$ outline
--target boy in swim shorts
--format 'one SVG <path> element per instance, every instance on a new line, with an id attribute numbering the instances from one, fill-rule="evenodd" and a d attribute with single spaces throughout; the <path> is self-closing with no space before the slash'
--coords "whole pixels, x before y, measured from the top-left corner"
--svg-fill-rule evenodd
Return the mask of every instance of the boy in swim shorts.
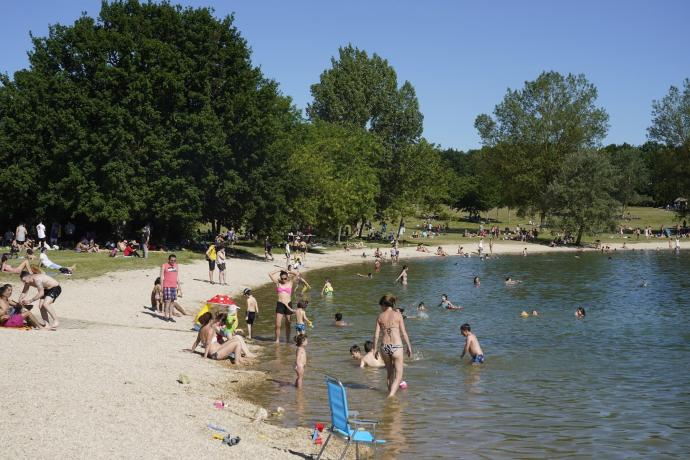
<path id="1" fill-rule="evenodd" d="M 306 328 L 306 323 L 309 323 L 310 321 L 307 316 L 305 310 L 307 306 L 308 302 L 306 301 L 299 301 L 297 305 L 297 309 L 295 311 L 296 324 L 295 327 L 297 334 L 305 334 Z"/>
<path id="2" fill-rule="evenodd" d="M 461 335 L 466 338 L 465 345 L 461 357 L 462 359 L 467 352 L 471 358 L 471 363 L 476 364 L 482 364 L 484 361 L 484 357 L 483 352 L 475 335 L 471 331 L 470 325 L 466 323 L 461 326 Z"/>

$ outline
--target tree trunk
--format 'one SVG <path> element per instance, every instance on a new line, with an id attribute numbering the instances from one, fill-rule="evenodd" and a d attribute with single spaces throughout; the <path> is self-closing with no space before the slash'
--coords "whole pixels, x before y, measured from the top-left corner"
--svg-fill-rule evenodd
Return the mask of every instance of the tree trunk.
<path id="1" fill-rule="evenodd" d="M 546 212 L 542 211 L 540 213 L 540 228 L 543 227 L 545 218 L 545 213 Z"/>
<path id="2" fill-rule="evenodd" d="M 508 213 L 507 226 L 510 227 L 510 214 L 511 208 L 508 207 L 508 211 L 507 211 Z"/>
<path id="3" fill-rule="evenodd" d="M 341 242 L 341 240 L 342 226 L 339 225 L 338 227 L 338 231 L 337 242 L 339 245 Z"/>
<path id="4" fill-rule="evenodd" d="M 579 246 L 580 245 L 584 230 L 584 225 L 581 225 L 578 230 L 578 232 L 575 244 Z"/>
<path id="5" fill-rule="evenodd" d="M 359 228 L 358 237 L 359 238 L 361 239 L 362 237 L 363 229 L 365 225 L 365 220 L 363 217 L 361 220 L 361 224 Z"/>
<path id="6" fill-rule="evenodd" d="M 401 212 L 401 214 L 400 221 L 397 233 L 397 238 L 399 239 L 400 237 L 400 233 L 404 222 L 403 220 L 403 216 Z"/>

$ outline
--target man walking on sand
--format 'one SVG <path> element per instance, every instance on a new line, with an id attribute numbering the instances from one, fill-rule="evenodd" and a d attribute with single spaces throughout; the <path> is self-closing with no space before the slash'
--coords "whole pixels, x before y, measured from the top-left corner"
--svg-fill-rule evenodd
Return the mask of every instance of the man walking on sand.
<path id="1" fill-rule="evenodd" d="M 20 273 L 20 278 L 24 285 L 22 293 L 19 299 L 21 305 L 25 306 L 31 304 L 39 299 L 39 306 L 42 317 L 46 323 L 47 327 L 55 329 L 59 326 L 59 321 L 54 309 L 53 304 L 62 292 L 61 287 L 55 279 L 45 274 L 32 274 L 26 271 Z M 26 295 L 31 286 L 37 289 L 36 295 L 28 299 Z"/>
<path id="2" fill-rule="evenodd" d="M 180 297 L 183 295 L 180 287 L 179 274 L 179 267 L 176 262 L 176 254 L 171 254 L 168 258 L 168 262 L 161 265 L 160 277 L 163 290 L 164 310 L 165 320 L 175 322 L 172 316 L 173 304 L 176 300 L 179 292 Z"/>

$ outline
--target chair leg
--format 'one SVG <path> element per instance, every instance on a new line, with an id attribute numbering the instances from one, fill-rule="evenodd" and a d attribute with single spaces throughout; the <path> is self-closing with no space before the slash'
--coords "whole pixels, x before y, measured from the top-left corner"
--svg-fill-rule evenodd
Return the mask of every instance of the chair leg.
<path id="1" fill-rule="evenodd" d="M 359 443 L 357 442 L 355 442 L 356 456 L 356 460 L 359 460 L 359 448 L 358 450 Z"/>
<path id="2" fill-rule="evenodd" d="M 321 448 L 317 457 L 316 460 L 319 460 L 321 457 L 332 435 L 333 434 L 329 432 L 329 434 L 326 440 L 323 444 L 322 448 Z"/>
<path id="3" fill-rule="evenodd" d="M 349 438 L 346 444 L 345 448 L 342 453 L 340 457 L 339 456 L 339 460 L 341 460 L 344 458 L 347 451 L 351 442 L 351 438 L 350 440 Z"/>

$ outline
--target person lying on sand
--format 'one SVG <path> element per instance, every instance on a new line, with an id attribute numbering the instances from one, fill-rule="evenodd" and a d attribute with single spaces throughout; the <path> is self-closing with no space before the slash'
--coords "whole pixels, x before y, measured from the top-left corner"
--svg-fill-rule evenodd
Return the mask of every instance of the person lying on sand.
<path id="1" fill-rule="evenodd" d="M 373 348 L 373 341 L 367 340 L 364 345 L 365 354 L 362 354 L 361 350 L 358 345 L 353 345 L 350 349 L 350 353 L 353 358 L 359 361 L 360 368 L 369 367 L 376 368 L 380 368 L 385 367 L 385 364 L 379 355 L 378 359 L 374 356 L 375 354 Z"/>

